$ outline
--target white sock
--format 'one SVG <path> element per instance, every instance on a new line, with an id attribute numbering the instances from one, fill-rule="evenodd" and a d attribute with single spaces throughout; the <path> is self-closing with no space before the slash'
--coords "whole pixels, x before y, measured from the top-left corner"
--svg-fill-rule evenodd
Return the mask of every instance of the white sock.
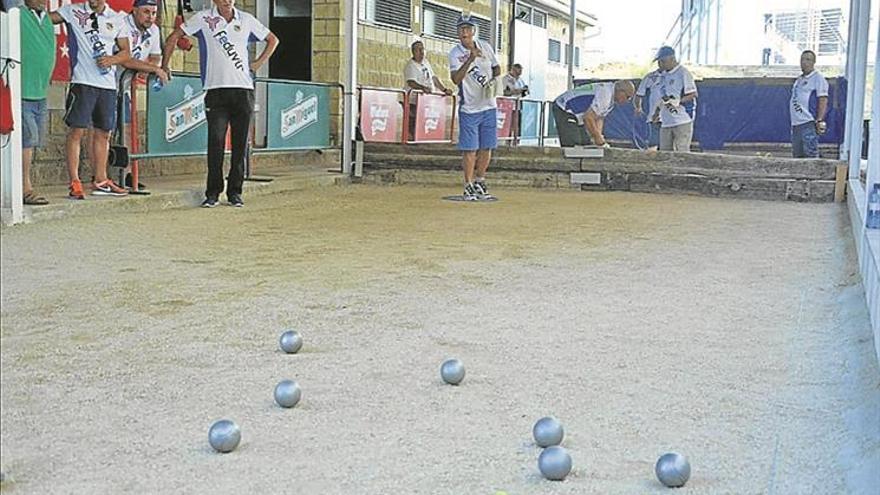
<path id="1" fill-rule="evenodd" d="M 483 177 L 476 177 L 475 180 L 475 182 L 485 182 L 485 178 Z"/>

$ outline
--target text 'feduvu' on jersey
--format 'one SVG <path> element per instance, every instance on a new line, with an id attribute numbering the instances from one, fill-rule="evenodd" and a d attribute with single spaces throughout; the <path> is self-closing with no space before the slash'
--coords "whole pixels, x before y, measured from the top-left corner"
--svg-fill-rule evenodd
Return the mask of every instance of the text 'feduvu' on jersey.
<path id="1" fill-rule="evenodd" d="M 235 88 L 254 89 L 254 84 L 250 69 L 248 46 L 249 42 L 264 41 L 271 31 L 249 13 L 233 9 L 234 16 L 228 24 L 215 7 L 195 13 L 180 27 L 188 35 L 195 36 L 199 42 L 200 64 L 203 88 L 207 90 L 218 88 Z"/>

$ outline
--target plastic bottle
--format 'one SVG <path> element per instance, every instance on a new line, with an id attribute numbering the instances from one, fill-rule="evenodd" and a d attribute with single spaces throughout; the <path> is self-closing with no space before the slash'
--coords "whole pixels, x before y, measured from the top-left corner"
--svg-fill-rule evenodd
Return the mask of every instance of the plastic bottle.
<path id="1" fill-rule="evenodd" d="M 161 90 L 164 86 L 164 85 L 162 81 L 158 76 L 152 75 L 151 74 L 152 81 L 150 85 L 152 89 L 153 92 L 157 92 Z"/>
<path id="2" fill-rule="evenodd" d="M 880 183 L 875 183 L 873 186 L 873 190 L 869 193 L 868 198 L 866 221 L 866 228 L 873 229 L 880 229 Z"/>

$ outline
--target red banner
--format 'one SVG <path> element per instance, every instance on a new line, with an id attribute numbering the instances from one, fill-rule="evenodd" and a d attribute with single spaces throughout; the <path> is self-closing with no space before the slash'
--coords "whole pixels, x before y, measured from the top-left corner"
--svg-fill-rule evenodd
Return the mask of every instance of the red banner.
<path id="1" fill-rule="evenodd" d="M 54 26 L 56 38 L 56 61 L 51 80 L 65 82 L 70 80 L 71 75 L 69 46 L 68 42 L 67 29 L 65 24 L 59 24 Z M 133 4 L 133 0 L 108 0 L 108 5 L 114 10 L 118 12 L 130 12 Z M 63 5 L 74 3 L 85 3 L 86 0 L 47 0 L 47 10 L 52 11 L 58 10 Z"/>
<path id="2" fill-rule="evenodd" d="M 361 110 L 360 125 L 362 134 L 365 142 L 400 142 L 401 138 L 397 135 L 402 117 L 402 109 L 398 93 L 394 92 L 363 89 L 361 93 Z"/>
<path id="3" fill-rule="evenodd" d="M 421 94 L 418 98 L 417 103 L 415 135 L 415 141 L 442 141 L 446 140 L 446 131 L 449 109 L 449 100 L 446 96 L 427 94 Z"/>
<path id="4" fill-rule="evenodd" d="M 497 136 L 502 139 L 511 137 L 512 135 L 511 131 L 514 117 L 514 113 L 516 106 L 516 102 L 514 99 L 502 98 L 496 98 L 497 108 Z"/>

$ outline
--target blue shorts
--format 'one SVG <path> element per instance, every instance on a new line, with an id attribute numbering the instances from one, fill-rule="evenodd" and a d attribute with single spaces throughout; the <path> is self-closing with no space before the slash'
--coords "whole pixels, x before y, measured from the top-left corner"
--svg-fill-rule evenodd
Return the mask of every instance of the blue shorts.
<path id="1" fill-rule="evenodd" d="M 112 131 L 116 124 L 116 90 L 100 88 L 79 84 L 72 84 L 69 89 L 66 102 L 65 124 L 73 128 L 85 128 L 92 127 L 106 131 Z"/>
<path id="2" fill-rule="evenodd" d="M 42 146 L 45 142 L 48 112 L 46 99 L 38 100 L 29 100 L 21 99 L 22 109 L 22 148 L 37 148 Z"/>
<path id="3" fill-rule="evenodd" d="M 462 151 L 473 151 L 485 149 L 495 149 L 497 146 L 497 111 L 495 108 L 476 113 L 459 113 L 459 130 L 458 149 Z"/>

